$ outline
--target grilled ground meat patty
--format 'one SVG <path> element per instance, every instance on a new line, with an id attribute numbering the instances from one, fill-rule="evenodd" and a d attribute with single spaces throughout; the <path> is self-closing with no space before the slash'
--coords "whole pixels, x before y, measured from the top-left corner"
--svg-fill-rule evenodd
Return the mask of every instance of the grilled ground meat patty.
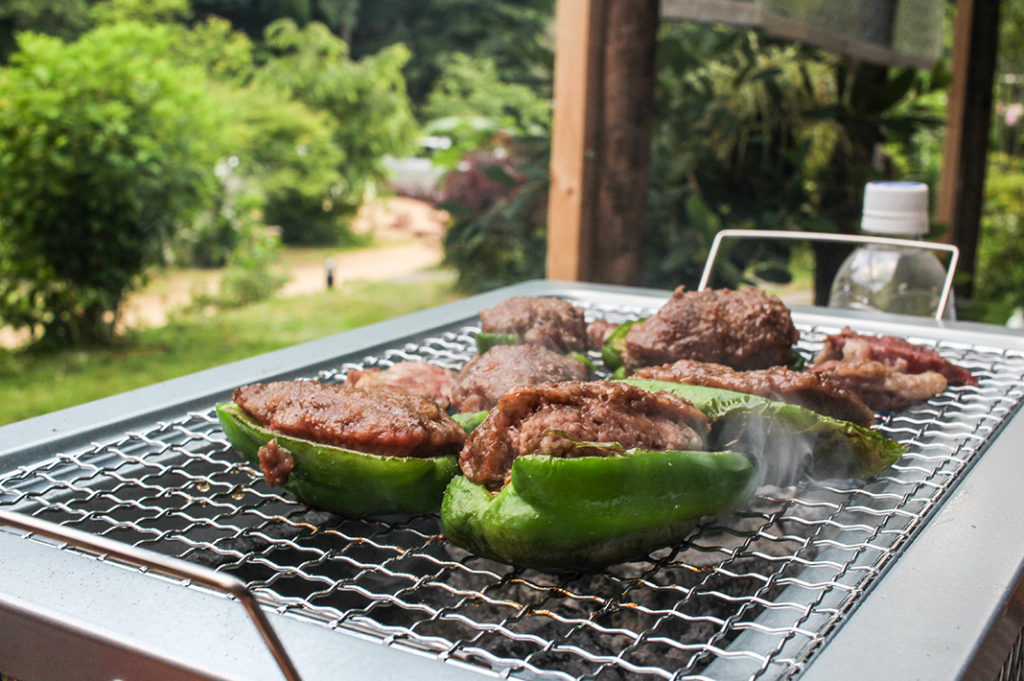
<path id="1" fill-rule="evenodd" d="M 422 361 L 404 361 L 396 363 L 387 369 L 352 369 L 346 373 L 346 385 L 371 390 L 384 386 L 393 388 L 432 399 L 444 410 L 450 404 L 450 397 L 456 383 L 457 372 Z"/>
<path id="2" fill-rule="evenodd" d="M 675 363 L 641 369 L 632 374 L 633 378 L 660 380 L 725 389 L 759 396 L 800 406 L 824 415 L 869 427 L 874 421 L 874 413 L 858 396 L 827 374 L 792 370 L 779 366 L 756 370 L 737 371 L 721 364 L 707 363 L 690 360 L 680 360 Z"/>
<path id="3" fill-rule="evenodd" d="M 653 316 L 632 326 L 625 338 L 625 363 L 630 369 L 667 363 L 682 359 L 719 363 L 738 369 L 755 369 L 787 364 L 792 347 L 800 339 L 788 309 L 779 298 L 767 295 L 758 289 L 685 291 L 680 286 L 669 301 Z"/>
<path id="4" fill-rule="evenodd" d="M 588 376 L 588 369 L 581 363 L 538 345 L 498 345 L 469 361 L 460 373 L 450 401 L 459 412 L 483 411 L 491 409 L 508 389 L 518 385 L 533 385 L 538 383 L 585 380 Z"/>
<path id="5" fill-rule="evenodd" d="M 573 351 L 585 352 L 587 345 L 587 327 L 582 310 L 568 302 L 557 298 L 517 296 L 506 299 L 495 307 L 479 313 L 482 331 L 488 333 L 518 334 L 523 343 L 542 346 L 562 352 Z"/>
<path id="6" fill-rule="evenodd" d="M 580 446 L 576 442 L 598 442 L 617 443 L 626 448 L 702 450 L 710 428 L 704 415 L 688 401 L 663 392 L 652 393 L 627 384 L 602 381 L 554 383 L 513 388 L 503 396 L 484 422 L 473 432 L 460 455 L 460 466 L 467 479 L 497 490 L 508 482 L 514 458 L 527 454 L 543 454 L 560 457 L 607 456 L 613 453 L 604 449 Z"/>
<path id="7" fill-rule="evenodd" d="M 380 387 L 371 391 L 306 380 L 244 385 L 234 391 L 233 400 L 266 428 L 287 435 L 383 456 L 439 456 L 457 453 L 465 440 L 464 430 L 430 399 L 386 387 Z"/>
<path id="8" fill-rule="evenodd" d="M 868 359 L 825 360 L 810 368 L 813 372 L 828 376 L 855 394 L 875 411 L 887 411 L 898 409 L 926 400 L 946 389 L 948 380 L 940 372 L 926 371 L 919 373 L 903 373 L 881 362 Z"/>
<path id="9" fill-rule="evenodd" d="M 618 328 L 619 324 L 603 319 L 596 319 L 587 326 L 588 343 L 591 348 L 600 350 L 610 335 Z"/>

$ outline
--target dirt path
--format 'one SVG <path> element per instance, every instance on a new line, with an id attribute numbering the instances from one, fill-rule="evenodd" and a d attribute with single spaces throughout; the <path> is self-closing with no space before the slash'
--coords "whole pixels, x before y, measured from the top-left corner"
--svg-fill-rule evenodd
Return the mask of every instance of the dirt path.
<path id="1" fill-rule="evenodd" d="M 334 286 L 355 280 L 382 281 L 399 278 L 439 265 L 443 257 L 441 241 L 448 215 L 421 201 L 402 197 L 391 197 L 367 203 L 353 222 L 353 231 L 373 234 L 375 246 L 371 248 L 331 253 L 319 249 L 299 250 L 286 254 L 288 280 L 277 294 L 284 297 L 310 294 L 326 289 L 325 258 L 334 259 Z M 171 272 L 161 280 L 127 299 L 122 315 L 125 327 L 166 325 L 168 314 L 187 305 L 196 290 L 215 291 L 219 277 L 218 271 L 198 273 L 192 272 Z"/>
<path id="2" fill-rule="evenodd" d="M 289 279 L 277 295 L 288 297 L 313 293 L 326 289 L 325 256 L 335 260 L 334 286 L 355 280 L 378 281 L 398 279 L 439 265 L 443 257 L 441 242 L 448 214 L 433 208 L 429 203 L 402 197 L 391 197 L 368 203 L 353 222 L 354 231 L 373 233 L 375 246 L 371 248 L 333 253 L 319 249 L 297 250 L 285 254 Z M 122 325 L 128 328 L 164 325 L 173 312 L 187 306 L 197 291 L 215 292 L 220 275 L 219 271 L 181 270 L 163 273 L 140 291 L 129 296 L 122 309 Z M 15 348 L 29 339 L 27 333 L 17 333 L 8 328 L 0 328 L 0 347 Z"/>

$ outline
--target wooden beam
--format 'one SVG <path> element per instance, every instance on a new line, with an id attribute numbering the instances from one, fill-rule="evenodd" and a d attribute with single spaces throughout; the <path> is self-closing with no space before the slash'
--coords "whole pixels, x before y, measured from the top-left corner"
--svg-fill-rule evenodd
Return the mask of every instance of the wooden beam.
<path id="1" fill-rule="evenodd" d="M 604 85 L 599 147 L 601 152 L 597 173 L 597 206 L 591 259 L 586 280 L 617 284 L 638 284 L 643 264 L 644 226 L 650 175 L 655 75 L 655 59 L 659 3 L 651 0 L 612 0 L 608 5 L 606 39 L 604 55 Z"/>
<path id="2" fill-rule="evenodd" d="M 594 202 L 594 169 L 596 162 L 601 99 L 602 63 L 600 57 L 604 40 L 604 0 L 557 0 L 555 11 L 555 57 L 550 185 L 548 207 L 547 278 L 578 281 L 584 278 L 583 266 L 590 260 L 588 228 L 593 224 Z"/>
<path id="3" fill-rule="evenodd" d="M 951 240 L 961 250 L 959 270 L 968 275 L 968 280 L 956 289 L 961 296 L 970 297 L 972 292 L 982 208 L 998 37 L 999 0 L 958 0 L 955 24 L 952 61 L 953 81 L 949 92 L 947 109 L 948 121 L 944 149 L 942 172 L 935 214 L 936 220 L 951 227 Z"/>
<path id="4" fill-rule="evenodd" d="M 556 51 L 553 136 L 551 166 L 551 192 L 549 196 L 547 277 L 624 284 L 638 284 L 643 250 L 643 222 L 649 180 L 658 3 L 647 0 L 558 0 L 556 7 Z"/>

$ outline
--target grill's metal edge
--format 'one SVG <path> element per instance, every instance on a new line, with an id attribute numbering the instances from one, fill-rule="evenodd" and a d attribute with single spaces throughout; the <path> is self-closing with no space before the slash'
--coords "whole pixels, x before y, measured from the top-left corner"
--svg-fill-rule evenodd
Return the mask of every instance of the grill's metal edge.
<path id="1" fill-rule="evenodd" d="M 1017 415 L 1006 429 L 1006 436 L 968 475 L 871 597 L 850 617 L 839 635 L 812 662 L 803 677 L 836 679 L 843 668 L 854 678 L 941 678 L 970 664 L 1002 609 L 1019 601 L 1013 587 L 1020 572 L 1024 527 L 1015 531 L 1006 520 L 1024 517 L 1024 496 L 1019 494 L 1021 473 L 1011 466 L 1015 441 L 1024 435 L 1024 417 Z M 467 317 L 511 295 L 564 295 L 597 301 L 608 295 L 617 301 L 645 306 L 669 292 L 587 284 L 534 281 L 232 364 L 74 408 L 0 428 L 0 473 L 80 441 L 91 441 L 131 428 L 131 424 L 210 405 L 239 383 L 291 375 L 308 375 L 338 355 L 368 351 L 385 340 L 421 333 L 447 321 Z M 110 585 L 121 602 L 178 614 L 171 621 L 203 630 L 244 614 L 237 605 L 211 595 L 173 585 L 154 586 L 154 579 L 133 571 L 121 571 L 77 555 L 60 552 L 61 560 L 72 560 L 76 583 L 65 589 L 53 581 L 38 607 L 39 618 L 101 615 L 114 633 L 107 641 L 108 653 L 128 658 L 128 641 L 158 656 L 167 649 L 166 623 L 146 629 L 137 611 L 104 602 L 90 585 L 94 579 Z M 468 671 L 457 665 L 425 664 L 422 658 L 352 636 L 352 645 L 341 645 L 332 631 L 271 613 L 273 622 L 306 679 L 336 677 L 339 670 L 372 669 L 376 678 L 464 679 Z M 168 653 L 186 668 L 211 669 L 210 679 L 237 672 L 240 678 L 266 678 L 270 656 L 242 635 L 216 645 L 200 645 Z M 880 333 L 906 334 L 908 322 L 919 326 L 924 334 L 973 344 L 990 335 L 994 347 L 1023 349 L 1024 336 L 998 332 L 991 326 L 942 323 L 895 317 L 882 319 L 843 312 L 852 322 L 861 317 Z M 29 561 L 9 560 L 0 574 L 0 594 L 27 595 L 25 585 L 39 580 Z M 53 550 L 0 532 L 0 554 L 12 558 L 42 551 L 41 560 L 52 562 Z M 0 661 L 25 652 L 25 630 L 19 642 L 0 636 Z M 824 316 L 796 306 L 794 313 L 802 322 L 836 324 L 835 310 Z M 899 614 L 908 621 L 893 636 L 892 598 L 908 607 Z M 1006 538 L 995 551 L 991 544 L 991 527 L 1005 528 Z M 971 609 L 949 601 L 958 588 L 971 600 Z M 943 615 L 929 618 L 916 615 L 924 603 Z M 920 660 L 943 660 L 919 675 Z M 934 574 L 948 561 L 956 564 L 943 576 Z M 901 659 L 906 663 L 894 674 L 889 665 Z M 924 568 L 932 582 L 917 581 Z M 161 598 L 162 587 L 170 588 L 163 606 Z M 876 662 L 868 672 L 864 664 L 866 658 Z M 963 542 L 951 552 L 947 542 Z M 984 584 L 977 584 L 977 574 L 985 574 Z M 249 631 L 247 622 L 232 629 Z M 84 678 L 74 669 L 68 678 Z M 202 612 L 201 622 L 190 621 Z M 11 612 L 0 602 L 0 611 Z"/>

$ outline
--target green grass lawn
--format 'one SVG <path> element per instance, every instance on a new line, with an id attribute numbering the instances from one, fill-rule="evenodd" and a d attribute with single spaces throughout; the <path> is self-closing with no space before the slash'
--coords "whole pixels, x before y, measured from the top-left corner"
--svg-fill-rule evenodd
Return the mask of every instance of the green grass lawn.
<path id="1" fill-rule="evenodd" d="M 313 295 L 274 299 L 235 310 L 224 310 L 210 316 L 197 315 L 177 320 L 164 327 L 136 331 L 115 347 L 46 353 L 27 351 L 7 352 L 0 350 L 0 425 L 5 424 L 150 384 L 437 305 L 458 298 L 447 278 L 440 280 L 427 279 L 408 283 L 356 283 Z"/>

